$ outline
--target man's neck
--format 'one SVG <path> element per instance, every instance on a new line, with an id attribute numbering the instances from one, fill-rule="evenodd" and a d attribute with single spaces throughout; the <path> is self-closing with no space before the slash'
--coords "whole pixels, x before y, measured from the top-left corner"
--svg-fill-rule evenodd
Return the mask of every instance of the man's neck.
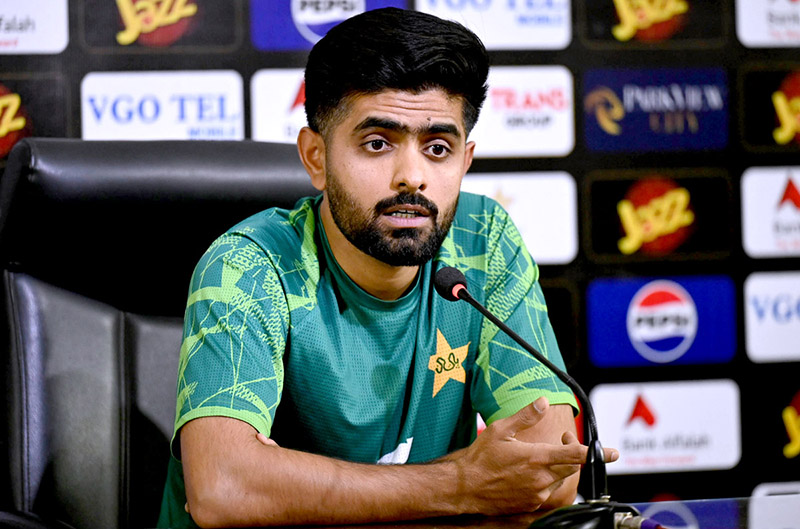
<path id="1" fill-rule="evenodd" d="M 366 254 L 354 246 L 341 232 L 332 217 L 327 201 L 323 200 L 319 212 L 331 251 L 338 264 L 351 280 L 368 293 L 380 299 L 387 301 L 398 299 L 409 289 L 416 278 L 420 266 L 399 267 L 387 264 Z"/>

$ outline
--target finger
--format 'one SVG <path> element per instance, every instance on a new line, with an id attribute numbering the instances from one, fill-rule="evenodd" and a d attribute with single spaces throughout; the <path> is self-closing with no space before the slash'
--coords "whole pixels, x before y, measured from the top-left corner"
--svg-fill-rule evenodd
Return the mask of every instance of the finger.
<path id="1" fill-rule="evenodd" d="M 620 455 L 619 451 L 613 448 L 604 448 L 604 456 L 605 462 L 614 462 L 618 460 Z"/>
<path id="2" fill-rule="evenodd" d="M 566 445 L 533 444 L 531 445 L 533 452 L 531 459 L 537 463 L 549 466 L 558 465 L 579 465 L 585 463 L 587 457 L 588 451 L 587 447 L 578 443 L 564 444 Z"/>
<path id="3" fill-rule="evenodd" d="M 570 431 L 565 431 L 562 435 L 561 442 L 565 445 L 579 443 L 579 442 L 575 434 Z"/>
<path id="4" fill-rule="evenodd" d="M 499 430 L 500 434 L 505 437 L 513 437 L 519 431 L 532 427 L 540 422 L 549 407 L 549 402 L 546 397 L 541 397 L 531 404 L 524 407 L 512 416 L 499 420 L 494 423 Z"/>
<path id="5" fill-rule="evenodd" d="M 256 436 L 257 440 L 261 442 L 263 444 L 267 446 L 273 446 L 277 447 L 278 445 L 275 441 L 267 437 L 267 436 L 262 433 L 257 433 Z"/>
<path id="6" fill-rule="evenodd" d="M 184 507 L 186 512 L 189 513 L 190 513 L 189 506 L 188 502 L 186 502 Z"/>

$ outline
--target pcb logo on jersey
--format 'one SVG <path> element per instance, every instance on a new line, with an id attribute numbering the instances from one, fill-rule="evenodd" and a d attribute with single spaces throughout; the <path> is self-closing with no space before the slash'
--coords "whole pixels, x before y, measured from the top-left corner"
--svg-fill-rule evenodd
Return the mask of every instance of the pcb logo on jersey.
<path id="1" fill-rule="evenodd" d="M 675 282 L 664 280 L 657 280 L 644 285 L 634 296 L 628 308 L 626 325 L 630 341 L 638 353 L 648 360 L 655 363 L 668 363 L 680 358 L 693 343 L 697 332 L 698 322 L 697 310 L 693 300 L 686 290 Z"/>

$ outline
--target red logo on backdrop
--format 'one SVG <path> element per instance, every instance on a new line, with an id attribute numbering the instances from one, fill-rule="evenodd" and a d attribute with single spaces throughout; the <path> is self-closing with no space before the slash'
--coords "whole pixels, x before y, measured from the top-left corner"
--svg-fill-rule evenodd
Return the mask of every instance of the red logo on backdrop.
<path id="1" fill-rule="evenodd" d="M 649 427 L 655 426 L 656 418 L 649 406 L 648 406 L 640 394 L 637 398 L 630 416 L 627 422 L 628 425 L 637 420 L 641 420 Z"/>
<path id="2" fill-rule="evenodd" d="M 198 7 L 193 0 L 117 0 L 121 23 L 123 30 L 117 33 L 117 42 L 122 45 L 129 45 L 135 42 L 146 46 L 157 47 L 166 47 L 178 40 L 191 28 L 195 16 L 198 11 Z"/>
<path id="3" fill-rule="evenodd" d="M 297 93 L 295 97 L 294 101 L 289 109 L 290 113 L 299 107 L 305 105 L 305 84 L 304 80 L 302 80 Z"/>
<path id="4" fill-rule="evenodd" d="M 618 248 L 624 255 L 630 255 L 640 250 L 646 254 L 664 255 L 674 250 L 684 243 L 690 235 L 695 216 L 691 208 L 689 191 L 679 186 L 672 180 L 661 178 L 649 178 L 638 181 L 630 187 L 623 200 L 618 203 L 617 209 L 624 236 L 618 242 Z"/>
<path id="5" fill-rule="evenodd" d="M 794 397 L 790 405 L 783 409 L 782 416 L 789 440 L 788 444 L 784 446 L 783 451 L 784 455 L 787 459 L 791 459 L 800 455 L 800 391 Z"/>
<path id="6" fill-rule="evenodd" d="M 800 193 L 790 177 L 787 183 L 786 188 L 779 202 L 778 207 L 779 208 L 787 202 L 794 205 L 795 209 L 800 210 Z"/>
<path id="7" fill-rule="evenodd" d="M 777 91 L 772 94 L 772 101 L 776 114 L 776 122 L 778 125 L 773 132 L 773 137 L 776 143 L 780 145 L 785 145 L 793 141 L 800 144 L 800 71 L 795 71 L 786 76 Z"/>
<path id="8" fill-rule="evenodd" d="M 498 110 L 533 111 L 550 109 L 560 111 L 565 110 L 569 103 L 568 98 L 563 89 L 559 87 L 548 90 L 521 92 L 513 87 L 495 87 L 490 90 L 490 97 L 493 107 Z"/>
<path id="9" fill-rule="evenodd" d="M 11 150 L 16 143 L 23 138 L 32 134 L 32 126 L 30 121 L 23 106 L 20 95 L 12 92 L 0 83 L 0 157 L 5 157 Z"/>
<path id="10" fill-rule="evenodd" d="M 620 23 L 612 28 L 612 34 L 618 40 L 624 42 L 633 39 L 645 42 L 656 42 L 666 40 L 682 30 L 686 23 L 686 15 L 689 10 L 689 3 L 685 0 L 613 0 Z"/>

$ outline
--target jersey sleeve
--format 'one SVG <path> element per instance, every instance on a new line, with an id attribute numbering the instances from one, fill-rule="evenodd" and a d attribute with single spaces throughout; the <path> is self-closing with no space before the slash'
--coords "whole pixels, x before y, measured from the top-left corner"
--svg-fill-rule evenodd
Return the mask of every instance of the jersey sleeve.
<path id="1" fill-rule="evenodd" d="M 496 204 L 489 223 L 485 293 L 485 303 L 488 309 L 550 361 L 564 371 L 564 364 L 548 316 L 545 300 L 538 280 L 539 270 L 526 248 L 520 234 L 508 215 L 500 206 Z M 578 407 L 572 391 L 545 366 L 488 320 L 483 320 L 476 362 L 477 370 L 472 389 L 473 406 L 489 424 L 495 420 L 509 416 L 541 396 L 547 397 L 551 404 L 570 404 L 577 414 Z"/>
<path id="2" fill-rule="evenodd" d="M 289 324 L 289 311 L 278 273 L 269 256 L 254 242 L 243 235 L 228 233 L 215 241 L 199 262 L 193 273 L 185 316 L 178 374 L 176 417 L 172 446 L 173 454 L 179 458 L 179 447 L 175 441 L 177 432 L 187 421 L 206 416 L 225 416 L 245 421 L 264 434 L 269 435 L 283 387 L 283 356 Z"/>

